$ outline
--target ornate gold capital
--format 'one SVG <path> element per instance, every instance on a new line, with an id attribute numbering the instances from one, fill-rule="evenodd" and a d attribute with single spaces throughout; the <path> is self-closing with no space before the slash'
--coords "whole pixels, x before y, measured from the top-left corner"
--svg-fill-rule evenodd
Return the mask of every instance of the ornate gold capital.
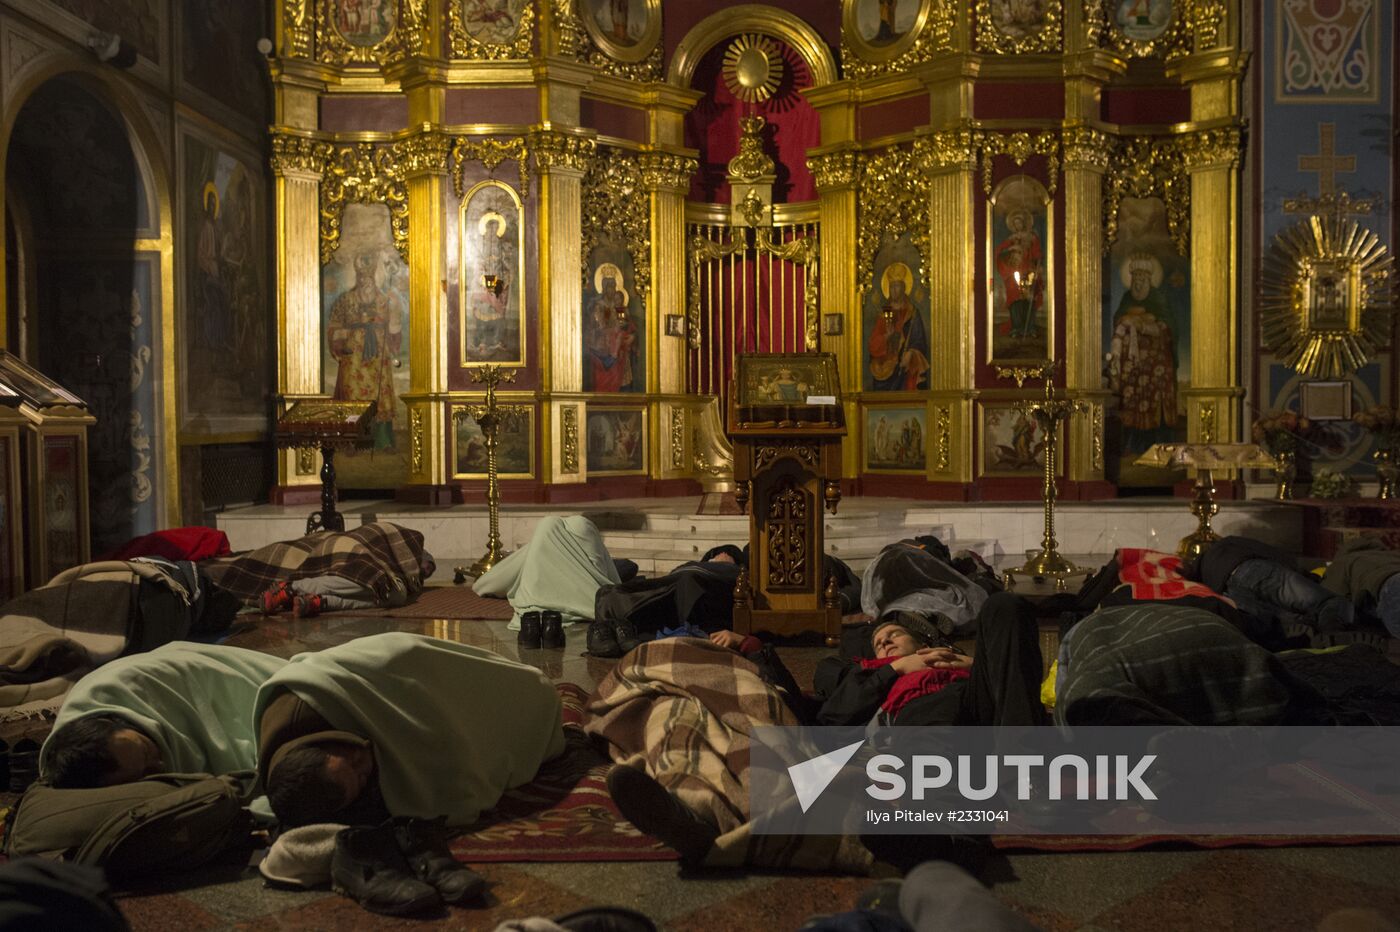
<path id="1" fill-rule="evenodd" d="M 919 155 L 919 166 L 925 171 L 937 171 L 953 168 L 971 169 L 975 167 L 977 155 L 981 144 L 981 134 L 977 130 L 965 126 L 960 128 L 940 131 L 919 139 L 916 144 L 916 151 Z"/>
<path id="2" fill-rule="evenodd" d="M 855 184 L 858 178 L 859 164 L 857 153 L 850 151 L 840 151 L 809 157 L 806 164 L 813 175 L 819 192 L 847 188 Z"/>
<path id="3" fill-rule="evenodd" d="M 1198 131 L 1181 137 L 1178 147 L 1188 170 L 1215 167 L 1237 168 L 1240 164 L 1242 141 L 1242 132 L 1239 126 L 1227 126 Z"/>
<path id="4" fill-rule="evenodd" d="M 343 211 L 346 203 L 383 203 L 388 207 L 395 246 L 407 262 L 408 258 L 408 208 L 407 187 L 394 145 L 369 143 L 330 145 L 321 184 L 321 262 L 329 262 L 339 244 Z"/>
<path id="5" fill-rule="evenodd" d="M 528 142 L 528 148 L 533 155 L 538 169 L 562 168 L 582 172 L 587 170 L 597 150 L 596 141 L 590 138 L 548 130 L 531 133 Z"/>
<path id="6" fill-rule="evenodd" d="M 978 51 L 999 54 L 1014 55 L 1058 51 L 1061 47 L 1061 25 L 1063 18 L 1063 8 L 1060 0 L 1049 0 L 1044 6 L 1040 27 L 1034 31 L 1019 37 L 1008 35 L 997 28 L 993 17 L 991 0 L 977 0 L 975 9 L 977 25 L 976 42 Z"/>
<path id="7" fill-rule="evenodd" d="M 400 172 L 405 178 L 421 174 L 445 174 L 448 169 L 448 157 L 452 147 L 452 141 L 450 137 L 435 131 L 423 131 L 395 144 L 394 153 Z"/>
<path id="8" fill-rule="evenodd" d="M 291 172 L 318 174 L 322 173 L 332 148 L 330 144 L 316 139 L 274 131 L 271 135 L 271 150 L 270 165 L 275 174 L 281 175 Z"/>
<path id="9" fill-rule="evenodd" d="M 622 240 L 632 260 L 637 294 L 645 304 L 650 291 L 650 207 L 638 159 L 613 149 L 600 149 L 590 161 L 582 183 L 582 232 L 581 253 L 585 288 L 589 287 L 590 256 L 601 232 Z"/>
<path id="10" fill-rule="evenodd" d="M 645 152 L 638 157 L 643 185 L 649 190 L 668 190 L 674 192 L 683 193 L 688 191 L 692 177 L 698 169 L 698 160 L 690 157 L 664 152 Z"/>
<path id="11" fill-rule="evenodd" d="M 1113 149 L 1111 140 L 1106 134 L 1098 130 L 1082 126 L 1066 128 L 1062 134 L 1063 161 L 1066 168 L 1090 169 L 1100 171 L 1107 170 Z"/>

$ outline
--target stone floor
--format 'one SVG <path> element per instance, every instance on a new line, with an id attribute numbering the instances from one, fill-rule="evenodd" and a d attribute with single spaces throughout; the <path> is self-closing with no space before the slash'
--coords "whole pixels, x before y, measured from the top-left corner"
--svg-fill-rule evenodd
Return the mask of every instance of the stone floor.
<path id="1" fill-rule="evenodd" d="M 985 877 L 997 895 L 1046 930 L 1283 930 L 1287 929 L 1376 930 L 1400 928 L 1400 845 L 1232 850 L 1166 850 L 1089 854 L 1016 854 L 995 860 Z M 493 885 L 485 908 L 452 910 L 433 920 L 413 921 L 378 918 L 330 891 L 294 893 L 266 888 L 255 870 L 236 865 L 209 869 L 121 899 L 121 906 L 136 930 L 429 928 L 490 929 L 507 918 L 557 915 L 589 904 L 617 904 L 641 910 L 671 930 L 796 930 L 810 915 L 845 910 L 871 882 L 863 878 L 798 875 L 687 875 L 673 862 L 484 864 L 478 869 Z M 459 620 L 414 621 L 330 616 L 306 621 L 257 618 L 228 643 L 286 656 L 393 629 L 418 632 L 490 648 L 539 667 L 555 680 L 593 686 L 611 662 L 583 656 L 583 629 L 572 629 L 564 651 L 519 651 L 504 622 Z M 807 681 L 826 648 L 796 647 L 779 649 L 800 682 Z"/>

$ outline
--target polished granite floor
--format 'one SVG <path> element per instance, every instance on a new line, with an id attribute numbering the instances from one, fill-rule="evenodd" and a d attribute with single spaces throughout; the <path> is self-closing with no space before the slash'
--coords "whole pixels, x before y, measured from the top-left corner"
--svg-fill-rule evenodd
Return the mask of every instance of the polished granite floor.
<path id="1" fill-rule="evenodd" d="M 1254 930 L 1325 929 L 1329 932 L 1400 930 L 1400 846 L 1216 850 L 1155 850 L 1126 853 L 1015 854 L 995 860 L 985 876 L 998 896 L 1043 928 L 1054 930 Z M 375 916 L 329 891 L 296 893 L 267 889 L 256 871 L 236 864 L 182 876 L 120 902 L 136 930 L 429 928 L 490 929 L 507 918 L 556 915 L 590 904 L 619 904 L 646 912 L 665 930 L 795 930 L 811 915 L 845 910 L 871 882 L 865 878 L 794 875 L 686 875 L 674 862 L 484 864 L 478 869 L 493 885 L 485 908 L 454 909 L 431 921 L 393 920 Z M 563 651 L 521 651 L 502 621 L 337 618 L 333 615 L 310 620 L 260 618 L 233 635 L 228 643 L 286 656 L 393 629 L 418 632 L 490 648 L 539 667 L 552 679 L 592 687 L 611 663 L 584 656 L 582 628 L 572 629 Z M 799 681 L 807 683 L 825 648 L 788 646 L 779 650 Z"/>

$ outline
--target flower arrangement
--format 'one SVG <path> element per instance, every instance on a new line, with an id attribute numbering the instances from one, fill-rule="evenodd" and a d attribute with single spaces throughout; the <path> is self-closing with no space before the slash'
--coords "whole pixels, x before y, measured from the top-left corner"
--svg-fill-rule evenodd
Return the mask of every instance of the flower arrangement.
<path id="1" fill-rule="evenodd" d="M 1255 442 L 1263 445 L 1268 452 L 1274 455 L 1296 452 L 1299 442 L 1311 439 L 1311 435 L 1316 432 L 1317 426 L 1313 421 L 1290 410 L 1268 412 L 1255 421 L 1252 430 L 1252 437 Z"/>
<path id="2" fill-rule="evenodd" d="M 1354 414 L 1352 420 L 1374 436 L 1377 447 L 1381 449 L 1393 449 L 1400 446 L 1400 417 L 1395 408 L 1388 405 L 1375 405 Z"/>
<path id="3" fill-rule="evenodd" d="M 1310 493 L 1312 497 L 1322 499 L 1336 499 L 1354 497 L 1357 493 L 1357 486 L 1355 480 L 1341 471 L 1323 467 L 1319 467 L 1313 471 L 1313 477 Z"/>

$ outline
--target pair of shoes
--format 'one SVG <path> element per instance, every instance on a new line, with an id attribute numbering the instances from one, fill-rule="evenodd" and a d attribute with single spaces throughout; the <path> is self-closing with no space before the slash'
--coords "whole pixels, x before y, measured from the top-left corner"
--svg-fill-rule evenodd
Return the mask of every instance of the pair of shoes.
<path id="1" fill-rule="evenodd" d="M 523 613 L 517 641 L 519 647 L 526 649 L 559 649 L 565 646 L 565 636 L 562 626 L 562 616 L 560 612 L 551 610 L 531 611 Z"/>
<path id="2" fill-rule="evenodd" d="M 655 779 L 641 770 L 623 765 L 616 765 L 607 772 L 606 782 L 610 794 L 622 815 L 638 829 L 658 839 L 679 852 L 683 863 L 694 864 L 701 862 L 718 836 L 718 830 L 695 814 Z"/>
<path id="3" fill-rule="evenodd" d="M 369 911 L 397 916 L 414 914 L 441 907 L 443 903 L 460 904 L 480 897 L 486 886 L 484 879 L 456 861 L 448 847 L 444 820 L 397 818 L 378 825 L 348 828 L 337 835 L 331 865 L 332 886 L 336 891 L 353 899 Z"/>
<path id="4" fill-rule="evenodd" d="M 288 581 L 282 581 L 261 593 L 259 601 L 259 606 L 264 614 L 276 614 L 290 610 L 293 606 L 294 594 Z"/>
<path id="5" fill-rule="evenodd" d="M 606 658 L 620 657 L 633 650 L 643 642 L 634 625 L 625 619 L 620 621 L 602 619 L 591 622 L 587 635 L 587 645 L 588 653 L 594 656 Z"/>
<path id="6" fill-rule="evenodd" d="M 13 793 L 23 793 L 37 780 L 39 772 L 39 758 L 40 744 L 32 739 L 26 737 L 16 742 L 10 750 L 8 756 L 8 790 Z"/>
<path id="7" fill-rule="evenodd" d="M 318 594 L 296 594 L 293 600 L 292 610 L 294 618 L 304 618 L 315 617 L 323 612 L 323 597 Z"/>

